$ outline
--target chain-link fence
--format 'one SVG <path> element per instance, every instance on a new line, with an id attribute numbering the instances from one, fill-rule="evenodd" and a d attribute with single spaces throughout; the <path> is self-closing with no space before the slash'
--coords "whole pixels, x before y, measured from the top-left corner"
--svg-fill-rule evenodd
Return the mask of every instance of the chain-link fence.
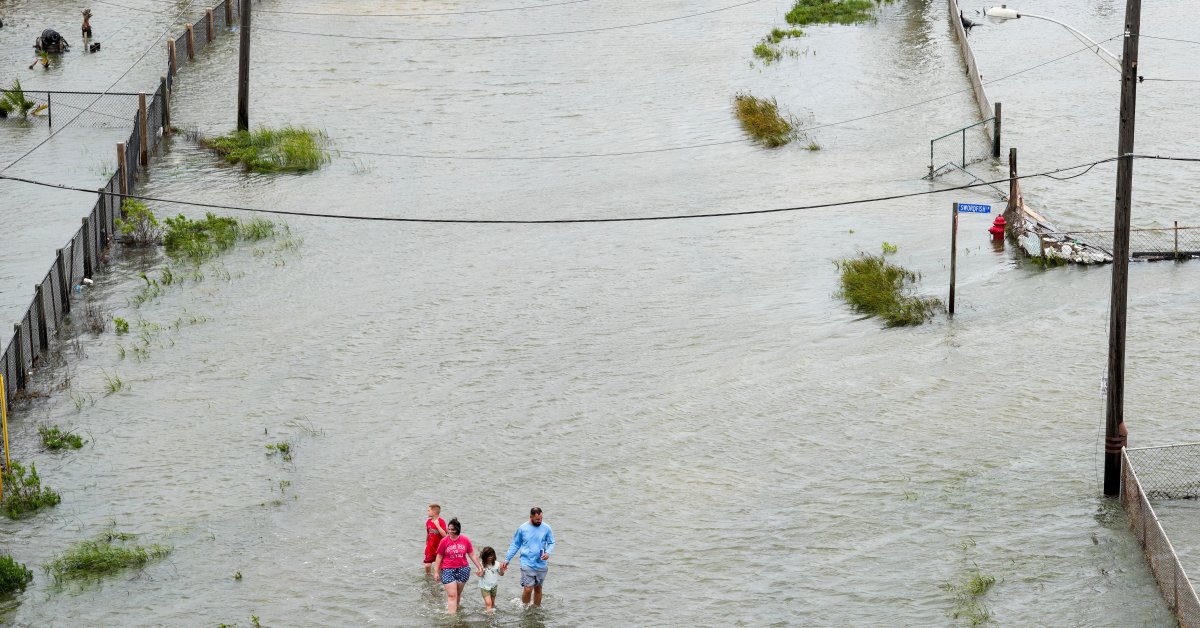
<path id="1" fill-rule="evenodd" d="M 1200 628 L 1200 600 L 1159 520 L 1149 499 L 1195 498 L 1200 487 L 1200 443 L 1165 447 L 1125 449 L 1122 458 L 1122 481 L 1121 502 L 1129 516 L 1130 524 L 1143 548 L 1148 562 L 1165 599 L 1183 628 Z"/>
<path id="2" fill-rule="evenodd" d="M 1200 257 L 1200 226 L 1180 226 L 1176 223 L 1171 227 L 1149 228 L 1134 228 L 1130 230 L 1129 250 L 1132 258 L 1151 260 L 1187 259 Z M 1074 240 L 1112 252 L 1114 231 L 1110 230 L 1068 231 L 1062 235 Z"/>
<path id="3" fill-rule="evenodd" d="M 13 336 L 0 356 L 0 369 L 7 401 L 25 390 L 31 371 L 40 365 L 52 342 L 69 322 L 72 312 L 72 294 L 107 261 L 106 248 L 111 241 L 121 214 L 122 195 L 131 193 L 169 123 L 169 93 L 177 72 L 188 60 L 188 33 L 187 29 L 182 35 L 171 41 L 178 49 L 172 59 L 169 48 L 167 73 L 157 90 L 142 103 L 142 94 L 70 92 L 25 92 L 32 103 L 27 116 L 22 112 L 21 118 L 49 125 L 77 124 L 118 127 L 132 124 L 132 130 L 124 148 L 124 164 L 98 192 L 98 199 L 78 230 L 57 254 L 44 279 L 36 286 L 31 303 L 15 327 Z M 223 0 L 210 11 L 206 11 L 192 28 L 192 56 L 229 26 L 228 17 L 237 15 L 239 0 Z"/>

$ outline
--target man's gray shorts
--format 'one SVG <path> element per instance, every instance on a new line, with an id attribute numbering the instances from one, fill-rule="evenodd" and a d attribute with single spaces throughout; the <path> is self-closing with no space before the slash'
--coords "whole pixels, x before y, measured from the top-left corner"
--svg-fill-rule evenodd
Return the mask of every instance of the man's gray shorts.
<path id="1" fill-rule="evenodd" d="M 542 586 L 547 574 L 547 569 L 534 570 L 521 567 L 521 579 L 520 583 L 522 587 L 538 587 Z"/>

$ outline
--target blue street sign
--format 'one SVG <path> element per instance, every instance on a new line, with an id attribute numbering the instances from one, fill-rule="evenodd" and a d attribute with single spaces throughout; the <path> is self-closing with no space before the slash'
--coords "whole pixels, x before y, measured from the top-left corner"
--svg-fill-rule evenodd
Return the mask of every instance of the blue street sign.
<path id="1" fill-rule="evenodd" d="M 961 213 L 973 213 L 988 214 L 992 211 L 990 205 L 982 204 L 976 204 L 958 203 L 958 211 Z"/>

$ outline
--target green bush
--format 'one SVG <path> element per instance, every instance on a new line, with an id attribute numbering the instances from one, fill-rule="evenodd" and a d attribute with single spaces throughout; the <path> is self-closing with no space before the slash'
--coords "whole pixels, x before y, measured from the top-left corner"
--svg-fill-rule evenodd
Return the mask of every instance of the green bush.
<path id="1" fill-rule="evenodd" d="M 0 117 L 4 117 L 18 111 L 22 117 L 27 117 L 29 113 L 37 107 L 37 103 L 25 97 L 25 94 L 19 80 L 14 79 L 12 85 L 7 89 L 0 92 L 0 110 L 4 115 Z"/>
<path id="2" fill-rule="evenodd" d="M 764 41 L 757 44 L 753 49 L 754 55 L 768 64 L 775 62 L 782 58 L 783 52 L 776 46 Z"/>
<path id="3" fill-rule="evenodd" d="M 28 569 L 25 565 L 14 560 L 11 555 L 0 555 L 0 594 L 5 595 L 24 589 L 33 577 L 32 571 Z"/>
<path id="4" fill-rule="evenodd" d="M 881 256 L 862 253 L 857 257 L 840 260 L 835 263 L 841 272 L 841 286 L 840 295 L 858 311 L 882 317 L 888 327 L 912 325 L 918 325 L 929 319 L 942 304 L 939 299 L 915 297 L 906 293 L 919 278 L 916 273 L 889 263 Z"/>
<path id="5" fill-rule="evenodd" d="M 115 222 L 118 229 L 125 237 L 126 242 L 138 245 L 147 245 L 157 243 L 162 236 L 163 229 L 154 213 L 145 204 L 133 199 L 125 199 L 122 205 L 122 212 L 125 218 L 118 218 Z"/>
<path id="6" fill-rule="evenodd" d="M 43 488 L 33 462 L 27 471 L 19 462 L 13 462 L 10 470 L 6 471 L 3 475 L 5 497 L 3 503 L 3 511 L 10 519 L 16 519 L 44 508 L 54 506 L 61 502 L 61 495 L 49 487 Z"/>

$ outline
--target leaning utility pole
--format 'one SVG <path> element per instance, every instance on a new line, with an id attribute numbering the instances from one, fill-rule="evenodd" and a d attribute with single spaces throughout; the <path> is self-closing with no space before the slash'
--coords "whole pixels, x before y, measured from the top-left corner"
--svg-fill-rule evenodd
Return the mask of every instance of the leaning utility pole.
<path id="1" fill-rule="evenodd" d="M 1126 316 L 1128 285 L 1129 247 L 1133 163 L 1131 157 L 1134 147 L 1135 113 L 1141 0 L 1127 0 L 1122 61 L 1122 82 L 1114 228 L 1112 279 L 1109 332 L 1109 347 L 1106 412 L 1106 432 L 1104 494 L 1109 497 L 1119 495 L 1121 484 L 1121 450 L 1125 444 L 1123 411 L 1126 334 Z"/>
<path id="2" fill-rule="evenodd" d="M 249 72 L 250 50 L 251 0 L 240 0 L 240 45 L 239 62 L 237 127 L 239 131 L 247 131 L 249 124 L 248 108 L 249 100 Z"/>

